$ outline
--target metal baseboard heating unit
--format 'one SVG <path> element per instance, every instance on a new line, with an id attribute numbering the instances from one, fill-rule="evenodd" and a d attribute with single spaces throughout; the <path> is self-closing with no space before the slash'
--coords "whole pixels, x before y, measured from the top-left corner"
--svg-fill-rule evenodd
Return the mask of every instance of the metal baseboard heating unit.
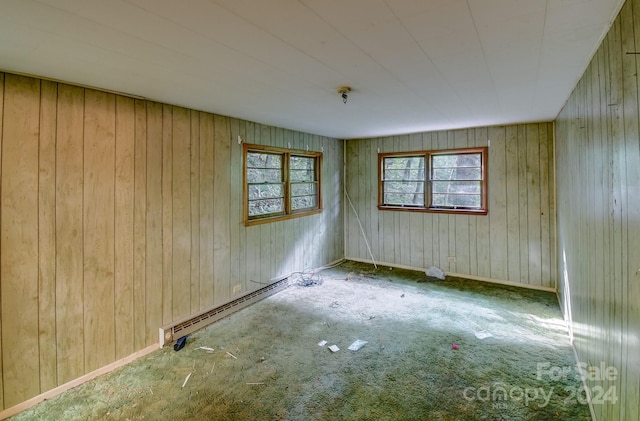
<path id="1" fill-rule="evenodd" d="M 192 315 L 173 323 L 160 328 L 159 331 L 159 342 L 160 348 L 180 338 L 204 327 L 233 313 L 260 300 L 276 293 L 288 287 L 288 278 L 284 278 L 243 296 L 205 310 L 197 315 Z"/>

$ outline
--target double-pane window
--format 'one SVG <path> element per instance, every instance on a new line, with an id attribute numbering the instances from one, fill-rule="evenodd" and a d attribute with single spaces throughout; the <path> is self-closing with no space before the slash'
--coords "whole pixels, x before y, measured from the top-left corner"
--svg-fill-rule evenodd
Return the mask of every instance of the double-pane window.
<path id="1" fill-rule="evenodd" d="M 467 148 L 461 149 L 379 154 L 380 168 L 379 195 L 379 208 L 383 209 L 473 213 L 487 214 L 487 148 Z"/>
<path id="2" fill-rule="evenodd" d="M 245 223 L 248 225 L 304 215 L 321 211 L 320 182 L 321 152 L 293 151 L 279 148 L 254 145 L 245 145 L 244 163 L 245 167 L 244 175 L 245 181 Z"/>

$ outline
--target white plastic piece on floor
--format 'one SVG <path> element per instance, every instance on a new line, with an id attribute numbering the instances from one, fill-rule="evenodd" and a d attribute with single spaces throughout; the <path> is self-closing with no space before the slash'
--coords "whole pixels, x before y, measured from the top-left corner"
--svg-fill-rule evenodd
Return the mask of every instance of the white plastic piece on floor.
<path id="1" fill-rule="evenodd" d="M 480 339 L 480 340 L 488 338 L 493 336 L 491 333 L 485 330 L 477 332 L 475 332 L 475 334 L 476 338 Z"/>
<path id="2" fill-rule="evenodd" d="M 324 347 L 327 343 L 327 341 L 325 340 L 323 340 L 319 342 L 318 345 L 319 346 Z"/>
<path id="3" fill-rule="evenodd" d="M 182 386 L 182 388 L 184 388 L 192 374 L 192 372 L 190 372 L 186 377 Z"/>
<path id="4" fill-rule="evenodd" d="M 339 351 L 339 347 L 336 345 L 332 345 L 328 347 L 332 352 L 336 352 Z"/>
<path id="5" fill-rule="evenodd" d="M 431 266 L 431 267 L 427 269 L 426 274 L 428 276 L 437 278 L 444 281 L 446 273 L 441 269 L 437 267 L 433 266 Z"/>
<path id="6" fill-rule="evenodd" d="M 215 351 L 215 349 L 208 347 L 202 346 L 196 349 L 200 349 L 211 352 Z"/>
<path id="7" fill-rule="evenodd" d="M 365 345 L 368 341 L 360 340 L 359 339 L 355 341 L 348 347 L 348 349 L 353 351 L 357 351 Z"/>

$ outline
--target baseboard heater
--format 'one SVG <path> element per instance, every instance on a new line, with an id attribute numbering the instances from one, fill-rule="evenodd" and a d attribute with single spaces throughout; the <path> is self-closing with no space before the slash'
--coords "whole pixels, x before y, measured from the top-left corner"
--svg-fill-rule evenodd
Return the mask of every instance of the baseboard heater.
<path id="1" fill-rule="evenodd" d="M 260 300 L 276 293 L 288 287 L 288 278 L 283 278 L 275 282 L 245 295 L 227 302 L 210 308 L 196 315 L 191 315 L 183 319 L 160 328 L 159 331 L 159 342 L 160 348 L 180 338 L 204 327 Z"/>

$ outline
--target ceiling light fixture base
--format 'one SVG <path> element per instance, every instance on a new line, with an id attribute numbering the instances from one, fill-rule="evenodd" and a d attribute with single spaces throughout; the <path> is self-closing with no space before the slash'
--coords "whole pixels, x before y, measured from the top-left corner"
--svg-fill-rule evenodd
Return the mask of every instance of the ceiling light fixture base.
<path id="1" fill-rule="evenodd" d="M 346 104 L 348 100 L 348 95 L 352 90 L 352 88 L 348 86 L 342 86 L 337 89 L 337 92 L 340 94 L 344 104 Z"/>

